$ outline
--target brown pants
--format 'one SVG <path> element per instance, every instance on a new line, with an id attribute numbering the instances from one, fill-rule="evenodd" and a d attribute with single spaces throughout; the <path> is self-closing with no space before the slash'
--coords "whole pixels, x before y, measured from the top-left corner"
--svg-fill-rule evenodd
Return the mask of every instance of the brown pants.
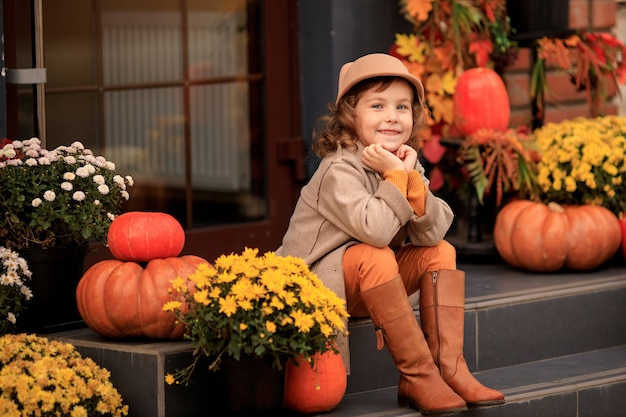
<path id="1" fill-rule="evenodd" d="M 353 317 L 365 317 L 369 315 L 360 297 L 361 292 L 377 286 L 389 281 L 400 274 L 408 295 L 412 294 L 419 290 L 419 278 L 427 272 L 445 269 L 456 269 L 456 252 L 453 246 L 446 241 L 442 241 L 438 245 L 430 247 L 420 247 L 407 244 L 394 251 L 390 247 L 379 248 L 363 243 L 351 246 L 346 250 L 343 259 L 344 282 L 346 291 L 347 307 L 349 314 Z"/>

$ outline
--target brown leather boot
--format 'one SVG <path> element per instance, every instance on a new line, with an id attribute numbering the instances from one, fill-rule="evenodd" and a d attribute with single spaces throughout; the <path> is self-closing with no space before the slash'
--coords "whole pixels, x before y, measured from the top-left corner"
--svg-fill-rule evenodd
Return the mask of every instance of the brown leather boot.
<path id="1" fill-rule="evenodd" d="M 504 403 L 504 395 L 500 392 L 482 385 L 470 372 L 463 355 L 464 332 L 465 292 L 465 272 L 457 270 L 441 270 L 428 273 L 420 279 L 420 317 L 423 331 L 435 362 L 439 368 L 444 381 L 471 406 L 494 405 Z"/>
<path id="2" fill-rule="evenodd" d="M 385 344 L 392 356 L 400 375 L 398 390 L 398 404 L 405 407 L 411 406 L 419 410 L 423 414 L 445 413 L 463 411 L 467 409 L 465 401 L 459 396 L 442 380 L 408 299 L 401 277 L 399 275 L 393 280 L 368 290 L 364 291 L 360 294 L 369 312 L 376 329 L 377 343 L 379 351 Z"/>

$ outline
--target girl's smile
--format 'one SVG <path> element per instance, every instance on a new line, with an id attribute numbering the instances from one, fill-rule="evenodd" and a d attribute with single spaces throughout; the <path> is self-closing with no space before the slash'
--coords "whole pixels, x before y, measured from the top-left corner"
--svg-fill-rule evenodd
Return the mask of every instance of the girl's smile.
<path id="1" fill-rule="evenodd" d="M 398 148 L 409 140 L 413 124 L 412 104 L 413 100 L 413 91 L 408 82 L 398 78 L 389 87 L 381 91 L 375 88 L 365 91 L 357 102 L 356 108 L 357 132 L 359 139 L 365 146 L 377 143 L 381 144 L 383 148 L 394 153 Z"/>

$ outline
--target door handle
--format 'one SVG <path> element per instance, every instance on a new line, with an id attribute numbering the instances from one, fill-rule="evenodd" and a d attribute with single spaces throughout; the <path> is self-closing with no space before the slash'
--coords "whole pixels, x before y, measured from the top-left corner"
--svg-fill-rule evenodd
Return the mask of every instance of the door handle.
<path id="1" fill-rule="evenodd" d="M 46 68 L 11 69 L 7 68 L 5 70 L 6 78 L 6 82 L 10 84 L 45 84 L 47 81 L 47 73 Z"/>

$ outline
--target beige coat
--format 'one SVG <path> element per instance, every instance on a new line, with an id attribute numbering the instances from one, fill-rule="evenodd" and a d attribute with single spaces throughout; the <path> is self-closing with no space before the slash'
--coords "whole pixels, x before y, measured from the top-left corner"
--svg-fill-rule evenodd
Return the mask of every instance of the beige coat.
<path id="1" fill-rule="evenodd" d="M 433 246 L 442 240 L 450 227 L 453 217 L 452 211 L 446 203 L 428 191 L 425 202 L 425 216 L 418 217 L 405 197 L 396 186 L 386 181 L 376 172 L 364 166 L 361 161 L 362 145 L 359 141 L 359 149 L 340 148 L 335 153 L 324 158 L 309 182 L 302 190 L 281 246 L 276 253 L 280 255 L 301 257 L 327 286 L 345 300 L 345 292 L 342 262 L 344 252 L 348 246 L 361 242 L 377 247 L 389 246 L 395 249 L 407 241 L 417 246 Z M 341 335 L 338 339 L 338 346 L 349 372 L 350 366 L 348 340 Z M 428 181 L 424 176 L 424 170 L 418 161 L 416 168 L 427 186 Z"/>

